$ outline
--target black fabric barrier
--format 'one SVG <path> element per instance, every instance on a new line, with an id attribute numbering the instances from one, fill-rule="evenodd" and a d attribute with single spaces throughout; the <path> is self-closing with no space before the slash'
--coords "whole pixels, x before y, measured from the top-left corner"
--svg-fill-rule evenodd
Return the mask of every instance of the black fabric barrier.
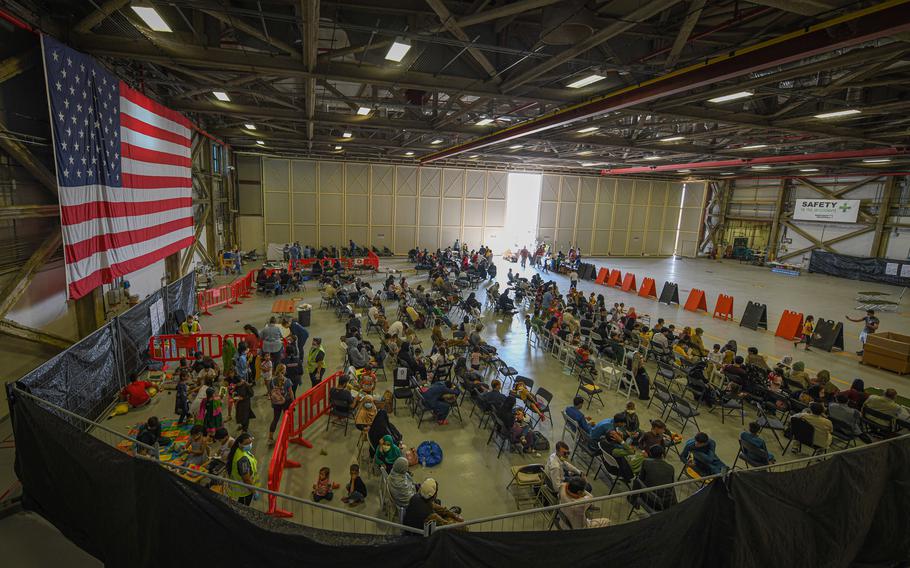
<path id="1" fill-rule="evenodd" d="M 42 514 L 79 546 L 111 566 L 335 566 L 419 566 L 446 567 L 485 566 L 660 567 L 896 566 L 910 557 L 910 437 L 837 456 L 807 468 L 772 473 L 744 471 L 716 481 L 668 511 L 637 522 L 597 530 L 501 533 L 437 531 L 430 537 L 372 537 L 313 530 L 242 507 L 174 475 L 155 463 L 134 459 L 48 413 L 32 400 L 11 393 L 11 412 L 16 442 L 16 472 L 23 485 L 26 506 Z M 502 487 L 476 487 L 484 491 L 502 491 Z"/>
<path id="2" fill-rule="evenodd" d="M 808 271 L 862 281 L 877 282 L 899 286 L 910 286 L 910 278 L 900 277 L 903 265 L 910 265 L 910 261 L 881 258 L 857 257 L 816 250 L 812 250 Z M 897 274 L 893 275 L 886 274 L 886 264 L 897 264 Z"/>

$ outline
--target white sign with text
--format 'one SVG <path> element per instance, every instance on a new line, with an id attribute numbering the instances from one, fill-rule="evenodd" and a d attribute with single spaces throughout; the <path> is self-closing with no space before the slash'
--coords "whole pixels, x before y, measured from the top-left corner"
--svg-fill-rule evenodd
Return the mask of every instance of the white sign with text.
<path id="1" fill-rule="evenodd" d="M 858 217 L 860 200 L 829 200 L 807 199 L 797 199 L 793 216 L 795 220 L 823 221 L 832 222 L 855 223 Z"/>

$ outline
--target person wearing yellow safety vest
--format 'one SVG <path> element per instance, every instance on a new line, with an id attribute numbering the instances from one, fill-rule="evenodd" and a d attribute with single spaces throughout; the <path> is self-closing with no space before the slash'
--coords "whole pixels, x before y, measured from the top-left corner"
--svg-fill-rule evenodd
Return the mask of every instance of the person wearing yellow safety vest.
<path id="1" fill-rule="evenodd" d="M 200 332 L 201 328 L 194 315 L 188 315 L 186 319 L 180 326 L 179 333 L 182 335 L 187 335 L 196 334 Z"/>
<path id="2" fill-rule="evenodd" d="M 325 351 L 321 344 L 321 338 L 313 338 L 311 349 L 308 354 L 307 359 L 307 372 L 311 380 L 312 386 L 315 386 L 322 381 L 325 368 Z"/>
<path id="3" fill-rule="evenodd" d="M 248 433 L 244 432 L 237 437 L 229 452 L 227 460 L 228 468 L 228 478 L 234 481 L 241 482 L 247 485 L 257 486 L 259 481 L 257 469 L 258 465 L 255 457 L 252 452 L 252 436 Z M 233 484 L 227 484 L 225 494 L 230 498 L 249 506 L 254 498 L 258 498 L 258 494 L 252 490 L 242 486 Z"/>

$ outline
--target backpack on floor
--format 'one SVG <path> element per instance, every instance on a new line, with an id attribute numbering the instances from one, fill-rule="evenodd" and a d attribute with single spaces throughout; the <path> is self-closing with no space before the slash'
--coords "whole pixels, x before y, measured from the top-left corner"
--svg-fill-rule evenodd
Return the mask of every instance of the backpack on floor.
<path id="1" fill-rule="evenodd" d="M 417 448 L 417 454 L 419 462 L 426 467 L 433 467 L 437 465 L 442 461 L 443 455 L 441 447 L 435 441 L 423 441 Z"/>
<path id="2" fill-rule="evenodd" d="M 548 451 L 550 448 L 550 444 L 546 437 L 536 430 L 534 433 L 534 450 L 543 452 L 544 451 Z"/>

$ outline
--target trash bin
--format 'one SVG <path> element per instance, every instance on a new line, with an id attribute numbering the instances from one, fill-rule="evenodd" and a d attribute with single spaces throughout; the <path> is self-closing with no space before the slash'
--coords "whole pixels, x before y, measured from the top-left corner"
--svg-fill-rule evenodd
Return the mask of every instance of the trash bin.
<path id="1" fill-rule="evenodd" d="M 308 327 L 311 322 L 311 309 L 309 305 L 300 305 L 297 312 L 298 322 L 301 326 Z"/>

